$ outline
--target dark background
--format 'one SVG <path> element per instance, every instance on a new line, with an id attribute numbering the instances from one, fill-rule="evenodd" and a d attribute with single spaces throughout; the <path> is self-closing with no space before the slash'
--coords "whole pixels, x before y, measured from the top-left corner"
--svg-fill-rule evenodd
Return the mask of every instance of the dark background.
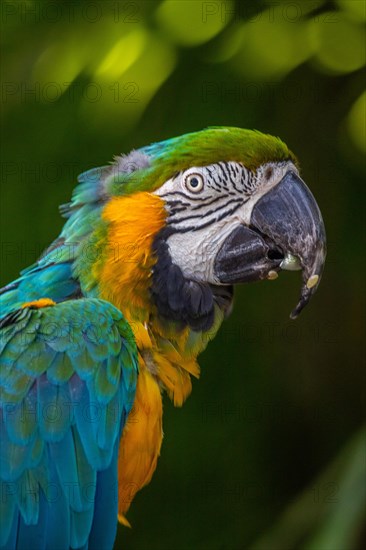
<path id="1" fill-rule="evenodd" d="M 283 273 L 278 280 L 237 288 L 235 310 L 200 360 L 203 375 L 181 411 L 165 399 L 164 440 L 159 466 L 150 485 L 138 494 L 128 515 L 133 530 L 120 527 L 116 548 L 140 549 L 235 549 L 282 550 L 298 548 L 317 550 L 361 549 L 365 543 L 365 439 L 362 427 L 365 400 L 364 329 L 364 276 L 361 194 L 365 175 L 365 142 L 364 39 L 365 3 L 361 0 L 273 2 L 207 2 L 184 0 L 151 1 L 60 2 L 6 1 L 2 3 L 2 120 L 1 283 L 15 279 L 20 269 L 32 263 L 63 227 L 57 205 L 68 201 L 79 172 L 109 162 L 114 155 L 156 141 L 212 125 L 231 125 L 254 129 L 280 136 L 299 157 L 303 177 L 312 190 L 323 213 L 328 239 L 328 256 L 322 284 L 314 300 L 295 323 L 287 317 L 298 299 L 300 274 Z"/>

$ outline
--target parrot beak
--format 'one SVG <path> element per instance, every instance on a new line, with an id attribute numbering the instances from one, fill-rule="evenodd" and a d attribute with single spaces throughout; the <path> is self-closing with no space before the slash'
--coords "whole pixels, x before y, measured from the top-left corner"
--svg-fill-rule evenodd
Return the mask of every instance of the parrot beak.
<path id="1" fill-rule="evenodd" d="M 242 225 L 237 226 L 223 243 L 215 260 L 215 274 L 222 284 L 242 283 L 264 279 L 275 279 L 279 270 L 302 270 L 303 283 L 299 302 L 290 317 L 294 320 L 306 305 L 318 287 L 323 270 L 326 253 L 326 238 L 324 225 L 319 208 L 310 190 L 295 172 L 289 171 L 278 184 L 261 197 L 255 204 L 251 213 L 249 227 Z"/>

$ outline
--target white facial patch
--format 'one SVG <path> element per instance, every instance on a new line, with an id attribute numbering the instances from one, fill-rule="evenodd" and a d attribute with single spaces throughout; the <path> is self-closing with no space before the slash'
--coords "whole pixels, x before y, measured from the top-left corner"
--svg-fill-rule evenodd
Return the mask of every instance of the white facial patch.
<path id="1" fill-rule="evenodd" d="M 192 167 L 165 182 L 155 193 L 165 201 L 169 214 L 167 222 L 172 231 L 167 240 L 172 261 L 179 266 L 186 277 L 196 281 L 202 281 L 219 284 L 214 274 L 215 259 L 223 243 L 237 225 L 249 225 L 253 208 L 260 198 L 279 183 L 287 172 L 291 170 L 297 173 L 297 169 L 291 162 L 269 163 L 260 167 L 254 175 L 241 164 L 234 162 L 225 163 L 221 162 L 207 167 Z M 195 193 L 191 178 L 196 174 L 203 179 L 204 185 L 197 186 L 200 190 Z"/>
<path id="2" fill-rule="evenodd" d="M 214 264 L 216 256 L 223 243 L 232 230 L 235 225 L 234 220 L 226 220 L 218 223 L 215 227 L 211 225 L 207 228 L 201 229 L 191 233 L 175 233 L 168 238 L 169 251 L 173 262 L 181 268 L 183 273 L 186 277 L 196 281 L 204 281 L 215 284 L 219 284 L 214 275 Z"/>

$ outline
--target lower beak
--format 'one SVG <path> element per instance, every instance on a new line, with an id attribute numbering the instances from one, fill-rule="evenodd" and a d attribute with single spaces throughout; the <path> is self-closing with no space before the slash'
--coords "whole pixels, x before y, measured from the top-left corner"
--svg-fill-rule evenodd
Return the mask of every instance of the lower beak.
<path id="1" fill-rule="evenodd" d="M 296 318 L 315 292 L 319 284 L 323 269 L 326 253 L 326 239 L 324 225 L 320 211 L 310 190 L 295 172 L 289 171 L 281 181 L 258 200 L 252 210 L 249 227 L 242 225 L 237 226 L 223 243 L 215 260 L 215 275 L 222 284 L 240 283 L 276 277 L 278 271 L 301 269 L 303 281 L 300 299 L 290 318 Z"/>

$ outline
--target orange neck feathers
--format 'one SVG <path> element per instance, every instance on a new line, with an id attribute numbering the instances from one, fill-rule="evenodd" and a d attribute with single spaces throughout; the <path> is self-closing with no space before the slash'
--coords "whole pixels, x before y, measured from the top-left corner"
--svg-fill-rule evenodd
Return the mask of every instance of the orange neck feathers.
<path id="1" fill-rule="evenodd" d="M 117 306 L 131 323 L 137 322 L 148 323 L 152 307 L 149 293 L 151 270 L 155 261 L 151 252 L 153 240 L 157 233 L 165 226 L 166 214 L 163 201 L 158 197 L 146 192 L 142 192 L 127 196 L 116 197 L 110 200 L 103 211 L 103 219 L 108 223 L 108 241 L 99 276 L 101 296 Z"/>
<path id="2" fill-rule="evenodd" d="M 94 267 L 94 276 L 99 282 L 100 297 L 109 301 L 121 310 L 130 324 L 135 336 L 140 356 L 140 364 L 150 371 L 178 407 L 182 404 L 191 391 L 190 375 L 199 377 L 199 368 L 196 362 L 196 357 L 206 346 L 209 340 L 214 337 L 218 326 L 210 330 L 209 334 L 193 333 L 188 326 L 183 329 L 174 324 L 161 320 L 150 294 L 153 267 L 156 261 L 152 251 L 153 242 L 157 234 L 165 227 L 167 213 L 162 199 L 147 192 L 140 192 L 132 195 L 112 198 L 103 210 L 102 218 L 107 224 L 107 242 L 102 256 Z M 219 325 L 222 319 L 222 313 L 218 311 L 217 320 Z"/>

